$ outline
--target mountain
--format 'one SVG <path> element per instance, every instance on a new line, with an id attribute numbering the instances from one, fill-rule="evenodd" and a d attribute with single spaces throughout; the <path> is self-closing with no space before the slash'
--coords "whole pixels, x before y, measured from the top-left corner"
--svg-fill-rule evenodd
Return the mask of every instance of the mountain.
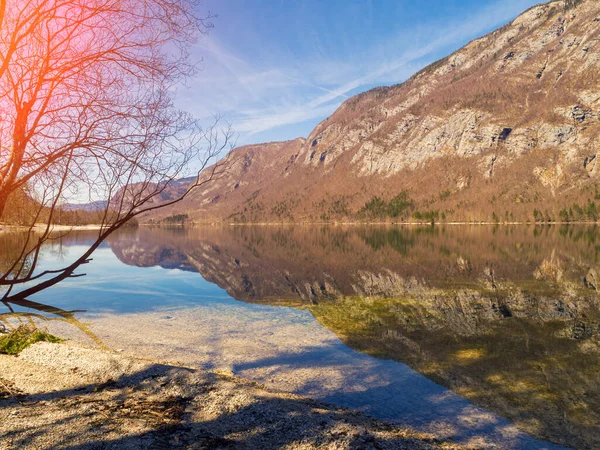
<path id="1" fill-rule="evenodd" d="M 230 216 L 234 211 L 250 210 L 253 218 L 268 213 L 260 202 L 252 202 L 260 196 L 261 192 L 268 192 L 272 190 L 274 182 L 279 179 L 286 179 L 292 168 L 298 154 L 307 140 L 300 138 L 293 141 L 283 142 L 278 142 L 240 147 L 234 150 L 227 156 L 226 171 L 207 183 L 191 191 L 189 195 L 183 201 L 172 207 L 159 210 L 149 217 L 156 221 L 173 214 L 187 213 L 195 220 L 200 217 L 207 218 L 211 221 L 219 221 Z M 201 175 L 201 180 L 207 178 L 211 172 L 212 167 L 208 167 Z M 241 220 L 245 220 L 244 212 L 242 212 Z M 221 173 L 220 169 L 216 172 Z"/>
<path id="2" fill-rule="evenodd" d="M 158 195 L 149 200 L 149 204 L 170 201 L 182 196 L 196 179 L 196 177 L 189 177 L 174 180 Z M 135 195 L 140 195 L 140 192 L 148 194 L 155 190 L 159 185 L 152 183 L 148 185 L 141 183 L 134 183 L 125 188 L 121 188 L 113 197 L 110 202 L 114 209 L 118 209 L 122 198 L 125 196 L 124 204 L 127 205 L 131 202 L 130 198 Z M 68 212 L 95 212 L 104 211 L 110 203 L 104 199 L 87 203 L 66 203 L 60 206 L 60 210 Z"/>
<path id="3" fill-rule="evenodd" d="M 102 211 L 107 207 L 107 201 L 99 200 L 101 201 L 95 201 L 87 203 L 67 203 L 60 206 L 63 211 L 85 211 L 89 212 Z"/>
<path id="4" fill-rule="evenodd" d="M 595 0 L 559 0 L 533 7 L 505 26 L 470 43 L 448 57 L 430 65 L 402 84 L 370 90 L 345 101 L 334 114 L 319 124 L 306 139 L 241 147 L 235 150 L 232 169 L 210 185 L 191 194 L 184 202 L 159 214 L 155 219 L 184 212 L 197 222 L 309 222 L 354 220 L 421 221 L 562 221 L 597 220 L 600 215 L 600 138 L 600 3 Z"/>
<path id="5" fill-rule="evenodd" d="M 139 198 L 145 197 L 162 188 L 161 192 L 151 198 L 145 205 L 150 206 L 157 204 L 174 200 L 183 196 L 190 186 L 198 177 L 188 177 L 186 178 L 174 179 L 166 183 L 159 184 L 157 183 L 133 183 L 123 188 L 119 189 L 111 199 L 110 203 L 114 210 L 118 210 L 121 208 L 128 208 L 134 201 L 139 201 Z"/>

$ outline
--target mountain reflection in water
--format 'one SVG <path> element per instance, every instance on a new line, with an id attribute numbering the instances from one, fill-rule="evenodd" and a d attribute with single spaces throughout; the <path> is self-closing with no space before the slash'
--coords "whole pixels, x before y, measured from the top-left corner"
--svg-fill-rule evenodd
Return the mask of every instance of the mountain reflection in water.
<path id="1" fill-rule="evenodd" d="M 535 436 L 575 448 L 600 448 L 600 301 L 596 288 L 600 288 L 600 238 L 595 227 L 459 226 L 424 228 L 359 227 L 295 227 L 250 227 L 124 230 L 107 242 L 113 252 L 124 264 L 140 267 L 157 266 L 195 272 L 228 292 L 234 298 L 243 302 L 294 306 L 308 309 L 319 322 L 337 334 L 349 347 L 377 357 L 404 362 L 419 372 L 476 403 L 516 423 L 523 430 Z M 62 240 L 76 239 L 85 244 L 85 233 L 77 233 Z"/>

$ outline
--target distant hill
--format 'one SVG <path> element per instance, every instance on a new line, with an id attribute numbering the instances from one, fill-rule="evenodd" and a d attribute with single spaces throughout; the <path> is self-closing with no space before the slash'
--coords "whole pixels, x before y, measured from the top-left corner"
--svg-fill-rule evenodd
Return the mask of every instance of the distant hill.
<path id="1" fill-rule="evenodd" d="M 157 203 L 173 200 L 183 195 L 191 184 L 198 178 L 194 176 L 175 180 L 171 182 L 167 188 L 159 195 L 152 199 L 150 203 L 154 202 Z M 109 202 L 105 200 L 101 200 L 87 203 L 67 203 L 60 206 L 60 210 L 69 212 L 80 211 L 93 212 L 105 210 Z M 117 206 L 123 195 L 128 196 L 133 192 L 137 192 L 141 185 L 134 183 L 126 190 L 122 189 L 116 193 L 110 203 Z M 146 187 L 146 191 L 150 192 L 156 188 L 155 184 Z"/>
<path id="2" fill-rule="evenodd" d="M 67 203 L 60 206 L 63 211 L 86 211 L 91 212 L 96 211 L 100 211 L 105 209 L 108 203 L 107 201 L 96 201 L 88 203 Z"/>
<path id="3" fill-rule="evenodd" d="M 307 138 L 236 148 L 234 168 L 218 180 L 191 194 L 183 203 L 144 220 L 184 213 L 196 222 L 310 222 L 354 220 L 375 221 L 579 221 L 600 219 L 600 2 L 594 0 L 549 2 L 529 9 L 512 22 L 420 71 L 403 84 L 371 90 L 345 101 L 334 114 L 318 125 Z"/>

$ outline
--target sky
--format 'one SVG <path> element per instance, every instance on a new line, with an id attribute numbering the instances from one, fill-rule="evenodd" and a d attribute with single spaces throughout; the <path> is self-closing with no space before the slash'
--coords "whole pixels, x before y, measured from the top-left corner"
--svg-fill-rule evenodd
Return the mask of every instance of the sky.
<path id="1" fill-rule="evenodd" d="M 455 51 L 470 41 L 507 23 L 539 0 L 209 0 L 205 0 L 200 10 L 218 15 L 213 21 L 215 27 L 191 49 L 192 58 L 202 60 L 199 72 L 177 91 L 177 105 L 207 123 L 217 113 L 233 127 L 239 145 L 306 137 L 319 122 L 331 115 L 340 104 L 349 97 L 377 86 L 397 84 L 404 81 L 421 68 Z"/>

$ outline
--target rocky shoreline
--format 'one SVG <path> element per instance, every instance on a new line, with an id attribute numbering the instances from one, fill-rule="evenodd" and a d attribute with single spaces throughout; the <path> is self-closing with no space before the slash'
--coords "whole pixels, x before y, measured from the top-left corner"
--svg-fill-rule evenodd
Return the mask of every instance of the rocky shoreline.
<path id="1" fill-rule="evenodd" d="M 428 435 L 375 420 L 361 413 L 338 408 L 299 396 L 270 390 L 259 384 L 235 377 L 231 373 L 206 371 L 128 357 L 117 353 L 88 348 L 72 344 L 53 344 L 42 342 L 25 349 L 19 356 L 0 355 L 0 449 L 53 448 L 90 449 L 111 448 L 260 449 L 453 449 L 464 448 Z"/>

